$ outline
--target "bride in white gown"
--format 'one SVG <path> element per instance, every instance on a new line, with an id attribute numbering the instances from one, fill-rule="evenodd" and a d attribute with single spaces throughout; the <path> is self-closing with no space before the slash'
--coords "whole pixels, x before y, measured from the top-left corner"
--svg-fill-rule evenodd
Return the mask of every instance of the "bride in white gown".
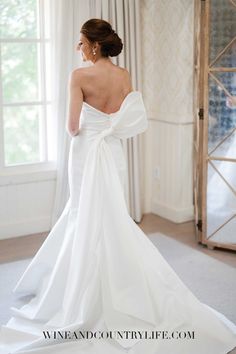
<path id="1" fill-rule="evenodd" d="M 70 197 L 59 219 L 17 283 L 12 292 L 22 295 L 33 295 L 32 299 L 20 308 L 11 307 L 13 317 L 1 329 L 0 342 L 1 354 L 20 353 L 49 354 L 120 354 L 125 353 L 138 354 L 226 354 L 236 346 L 236 326 L 223 315 L 198 300 L 184 284 L 148 238 L 131 218 L 127 209 L 124 194 L 125 161 L 121 141 L 146 131 L 148 124 L 142 94 L 138 91 L 132 91 L 128 72 L 111 63 L 109 56 L 117 56 L 122 51 L 122 42 L 107 22 L 100 20 L 89 20 L 82 26 L 79 47 L 85 61 L 90 60 L 95 64 L 88 68 L 82 68 L 72 72 L 70 88 L 70 107 L 67 128 L 72 137 L 69 158 L 69 175 Z M 81 334 L 88 334 L 88 338 L 83 338 Z"/>

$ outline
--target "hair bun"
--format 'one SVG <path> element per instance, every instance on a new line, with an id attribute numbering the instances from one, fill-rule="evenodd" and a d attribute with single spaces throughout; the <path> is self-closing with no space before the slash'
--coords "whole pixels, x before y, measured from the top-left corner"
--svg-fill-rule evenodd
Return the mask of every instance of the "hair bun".
<path id="1" fill-rule="evenodd" d="M 123 48 L 123 44 L 121 39 L 116 32 L 112 27 L 110 23 L 104 20 L 100 19 L 90 19 L 84 23 L 82 27 L 80 32 L 84 34 L 88 39 L 91 43 L 98 42 L 101 47 L 101 54 L 106 57 L 111 55 L 111 57 L 116 56 L 120 54 Z"/>
<path id="2" fill-rule="evenodd" d="M 103 45 L 104 53 L 106 50 L 107 55 L 112 56 L 110 57 L 117 56 L 121 52 L 123 48 L 123 44 L 120 38 L 114 29 L 111 28 L 110 35 L 110 40 L 105 41 L 104 46 Z"/>

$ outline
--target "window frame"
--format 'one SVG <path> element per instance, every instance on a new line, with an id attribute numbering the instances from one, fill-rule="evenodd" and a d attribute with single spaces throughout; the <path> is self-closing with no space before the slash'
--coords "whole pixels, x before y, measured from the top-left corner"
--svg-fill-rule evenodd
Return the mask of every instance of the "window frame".
<path id="1" fill-rule="evenodd" d="M 53 160 L 49 160 L 48 151 L 47 112 L 47 108 L 51 105 L 52 108 L 52 100 L 47 100 L 46 69 L 46 45 L 51 43 L 51 32 L 48 38 L 45 35 L 45 14 L 46 8 L 49 10 L 48 19 L 50 14 L 50 0 L 46 6 L 44 0 L 37 0 L 38 14 L 38 23 L 39 29 L 38 34 L 38 38 L 0 38 L 0 68 L 2 67 L 1 43 L 35 43 L 36 45 L 40 44 L 38 53 L 40 78 L 39 85 L 40 99 L 37 101 L 27 101 L 3 103 L 2 76 L 2 72 L 0 71 L 0 185 L 4 184 L 17 182 L 19 179 L 23 181 L 28 181 L 31 175 L 35 180 L 35 172 L 44 179 L 47 178 L 47 170 L 48 172 L 48 176 L 56 177 L 52 172 L 56 170 L 57 161 L 56 160 L 56 152 L 53 156 Z M 42 129 L 42 133 L 40 133 L 40 159 L 43 161 L 35 162 L 25 162 L 8 166 L 4 164 L 5 155 L 4 150 L 4 132 L 3 111 L 4 107 L 25 106 L 32 106 L 30 105 L 39 107 L 42 110 L 39 119 L 41 118 L 40 129 Z M 25 178 L 21 177 L 25 174 Z"/>

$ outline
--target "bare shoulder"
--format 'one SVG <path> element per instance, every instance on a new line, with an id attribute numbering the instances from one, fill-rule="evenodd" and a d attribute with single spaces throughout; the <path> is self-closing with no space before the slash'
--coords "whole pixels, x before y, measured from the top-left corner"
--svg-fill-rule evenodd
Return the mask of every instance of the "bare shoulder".
<path id="1" fill-rule="evenodd" d="M 84 77 L 86 74 L 86 69 L 88 68 L 78 68 L 73 70 L 72 70 L 70 74 L 70 82 L 75 84 L 81 82 L 81 81 Z"/>
<path id="2" fill-rule="evenodd" d="M 123 75 L 128 78 L 130 78 L 130 74 L 128 70 L 127 69 L 122 67 L 118 67 Z"/>
<path id="3" fill-rule="evenodd" d="M 129 72 L 126 68 L 120 67 L 119 67 L 121 70 L 123 77 L 123 81 L 125 85 L 125 87 L 127 87 L 129 91 L 132 91 L 132 81 L 131 76 Z"/>

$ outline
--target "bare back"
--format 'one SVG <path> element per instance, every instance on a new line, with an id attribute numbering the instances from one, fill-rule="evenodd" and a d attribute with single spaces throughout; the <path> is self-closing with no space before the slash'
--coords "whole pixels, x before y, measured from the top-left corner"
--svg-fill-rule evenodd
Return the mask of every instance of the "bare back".
<path id="1" fill-rule="evenodd" d="M 111 63 L 105 63 L 97 65 L 90 67 L 78 69 L 80 72 L 79 79 L 80 83 L 79 84 L 82 90 L 83 94 L 83 100 L 90 105 L 97 109 L 106 113 L 112 113 L 118 111 L 124 99 L 131 90 L 132 92 L 132 86 L 130 77 L 129 72 L 125 69 Z"/>

